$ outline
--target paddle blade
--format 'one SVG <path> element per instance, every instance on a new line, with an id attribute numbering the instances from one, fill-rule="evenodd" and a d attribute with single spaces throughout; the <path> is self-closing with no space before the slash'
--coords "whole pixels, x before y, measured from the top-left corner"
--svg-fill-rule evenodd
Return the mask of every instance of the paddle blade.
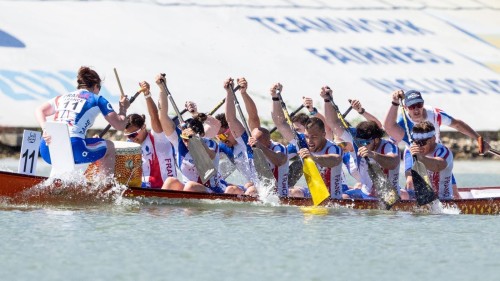
<path id="1" fill-rule="evenodd" d="M 303 173 L 303 166 L 302 162 L 303 161 L 297 160 L 293 162 L 292 163 L 289 167 L 288 180 L 288 186 L 290 187 L 294 186 L 301 177 L 302 177 Z"/>
<path id="2" fill-rule="evenodd" d="M 400 198 L 395 187 L 389 182 L 378 165 L 375 165 L 366 160 L 368 164 L 368 172 L 373 184 L 377 187 L 377 195 L 378 199 L 382 201 L 388 211 L 390 208 L 400 200 Z"/>
<path id="3" fill-rule="evenodd" d="M 303 158 L 303 170 L 306 181 L 312 196 L 314 206 L 317 206 L 327 198 L 331 195 L 330 194 L 320 174 L 316 165 L 312 159 L 308 158 Z"/>
<path id="4" fill-rule="evenodd" d="M 259 179 L 264 180 L 269 183 L 275 183 L 275 178 L 270 168 L 266 158 L 263 151 L 261 149 L 257 148 L 253 148 L 253 158 L 256 171 L 259 177 Z"/>
<path id="5" fill-rule="evenodd" d="M 432 187 L 430 183 L 425 165 L 419 161 L 415 159 L 412 168 L 411 172 L 413 180 L 413 182 L 417 203 L 420 206 L 428 204 L 438 198 Z"/>
<path id="6" fill-rule="evenodd" d="M 190 138 L 188 146 L 190 154 L 192 155 L 196 168 L 203 183 L 205 183 L 212 177 L 216 174 L 216 170 L 213 162 L 205 149 L 201 139 L 196 136 L 192 136 L 194 137 Z"/>

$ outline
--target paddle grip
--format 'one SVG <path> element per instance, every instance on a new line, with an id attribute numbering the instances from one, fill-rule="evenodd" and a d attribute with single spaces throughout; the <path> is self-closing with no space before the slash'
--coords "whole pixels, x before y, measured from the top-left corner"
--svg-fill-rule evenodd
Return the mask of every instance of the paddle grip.
<path id="1" fill-rule="evenodd" d="M 484 154 L 484 145 L 482 136 L 479 136 L 477 140 L 478 142 L 478 146 L 479 154 L 482 155 Z"/>

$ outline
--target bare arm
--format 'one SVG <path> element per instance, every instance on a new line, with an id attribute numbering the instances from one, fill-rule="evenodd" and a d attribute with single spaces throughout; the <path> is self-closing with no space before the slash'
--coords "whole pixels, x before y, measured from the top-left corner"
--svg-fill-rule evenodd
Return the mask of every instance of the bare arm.
<path id="1" fill-rule="evenodd" d="M 399 99 L 404 96 L 404 92 L 401 90 L 397 90 L 392 93 L 392 100 L 393 104 L 391 105 L 384 121 L 384 128 L 388 135 L 392 137 L 398 143 L 404 138 L 405 134 L 405 129 L 400 127 L 397 123 L 398 105 L 394 105 L 400 103 Z"/>
<path id="2" fill-rule="evenodd" d="M 258 142 L 256 142 L 255 145 L 262 150 L 267 159 L 272 163 L 277 166 L 280 166 L 286 163 L 287 159 L 287 155 L 285 153 L 279 152 L 274 151 L 269 148 L 262 145 Z"/>
<path id="3" fill-rule="evenodd" d="M 126 118 L 126 113 L 127 109 L 130 105 L 130 103 L 127 97 L 123 96 L 120 98 L 119 107 L 119 113 L 117 114 L 116 112 L 112 112 L 105 116 L 104 117 L 109 123 L 112 127 L 118 130 L 124 130 L 127 123 Z"/>
<path id="4" fill-rule="evenodd" d="M 46 102 L 44 103 L 36 109 L 35 114 L 35 116 L 41 128 L 44 128 L 46 121 L 47 116 L 51 116 L 51 115 L 55 114 L 55 110 L 51 105 L 49 102 Z"/>
<path id="5" fill-rule="evenodd" d="M 366 147 L 360 147 L 358 150 L 358 154 L 362 157 L 366 156 L 371 158 L 375 160 L 382 168 L 386 169 L 391 170 L 395 168 L 399 165 L 400 161 L 399 156 L 398 154 L 381 154 L 374 151 L 368 151 Z"/>
<path id="6" fill-rule="evenodd" d="M 277 100 L 273 100 L 272 118 L 278 130 L 282 135 L 285 140 L 289 142 L 294 139 L 294 134 L 290 126 L 287 122 L 285 118 L 284 114 L 279 101 Z M 270 93 L 273 99 L 278 99 L 277 91 L 282 91 L 282 86 L 280 83 L 276 83 L 270 88 Z"/>
<path id="7" fill-rule="evenodd" d="M 434 172 L 438 172 L 446 168 L 448 164 L 447 163 L 445 159 L 438 157 L 431 157 L 423 154 L 423 148 L 422 148 L 415 144 L 410 145 L 410 151 L 412 155 L 416 155 L 418 160 L 420 161 L 426 166 L 427 170 L 433 171 Z"/>
<path id="8" fill-rule="evenodd" d="M 163 131 L 167 137 L 172 135 L 175 131 L 175 124 L 168 114 L 168 99 L 167 95 L 166 90 L 163 85 L 164 77 L 160 75 L 157 75 L 156 79 L 156 83 L 159 87 L 160 89 L 159 100 L 159 117 L 161 125 Z"/>
<path id="9" fill-rule="evenodd" d="M 451 124 L 449 126 L 464 134 L 476 140 L 477 141 L 480 136 L 475 130 L 471 128 L 468 124 L 463 121 L 459 119 L 453 119 Z M 484 149 L 483 153 L 486 153 L 490 148 L 489 142 L 483 141 Z"/>
<path id="10" fill-rule="evenodd" d="M 355 110 L 366 119 L 366 120 L 375 122 L 379 128 L 383 128 L 382 125 L 381 121 L 370 113 L 365 110 L 362 106 L 359 100 L 352 100 L 351 103 L 352 108 Z"/>
<path id="11" fill-rule="evenodd" d="M 341 123 L 333 106 L 330 102 L 325 102 L 325 117 L 326 125 L 331 128 L 332 131 L 334 135 L 341 139 L 343 134 L 345 130 Z M 333 91 L 327 86 L 325 86 L 321 88 L 320 96 L 325 100 L 330 100 L 333 96 Z"/>
<path id="12" fill-rule="evenodd" d="M 139 83 L 140 87 L 145 96 L 147 106 L 149 115 L 151 120 L 151 127 L 154 132 L 158 133 L 162 132 L 161 122 L 160 121 L 158 113 L 158 109 L 154 101 L 151 96 L 150 89 L 150 85 L 145 81 Z"/>
<path id="13" fill-rule="evenodd" d="M 325 125 L 326 137 L 327 139 L 332 140 L 333 136 L 333 132 L 331 128 L 327 124 L 325 116 L 318 111 L 313 105 L 313 101 L 312 98 L 307 97 L 303 97 L 303 103 L 304 107 L 306 107 L 309 112 L 309 115 L 316 117 L 322 120 Z"/>
<path id="14" fill-rule="evenodd" d="M 299 156 L 302 158 L 310 157 L 312 160 L 321 166 L 331 168 L 341 164 L 342 160 L 342 158 L 337 154 L 314 155 L 310 154 L 310 151 L 306 148 L 302 148 L 299 152 Z"/>
<path id="15" fill-rule="evenodd" d="M 224 88 L 226 91 L 225 116 L 232 134 L 236 138 L 240 137 L 245 131 L 243 124 L 237 119 L 236 114 L 236 110 L 234 102 L 234 96 L 229 87 L 233 87 L 233 80 L 230 78 L 224 82 Z M 251 137 L 250 135 L 247 137 Z"/>
<path id="16" fill-rule="evenodd" d="M 248 125 L 251 131 L 256 128 L 260 127 L 260 119 L 258 115 L 258 111 L 256 106 L 252 98 L 248 95 L 247 90 L 248 84 L 245 78 L 239 78 L 238 77 L 237 82 L 240 87 L 240 92 L 242 96 L 245 107 L 248 114 Z"/>

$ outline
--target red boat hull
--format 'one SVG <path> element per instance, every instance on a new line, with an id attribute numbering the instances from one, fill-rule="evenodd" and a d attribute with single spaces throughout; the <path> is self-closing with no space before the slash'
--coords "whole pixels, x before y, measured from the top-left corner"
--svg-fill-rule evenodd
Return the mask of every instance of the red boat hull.
<path id="1" fill-rule="evenodd" d="M 193 192 L 176 191 L 156 189 L 149 189 L 130 187 L 125 190 L 123 196 L 128 197 L 142 197 L 146 198 L 150 197 L 174 199 L 189 199 L 226 200 L 242 202 L 255 202 L 259 200 L 253 197 L 241 195 L 219 194 L 213 194 Z M 500 197 L 494 197 L 490 198 L 478 198 L 450 200 L 440 200 L 444 208 L 454 208 L 460 211 L 461 214 L 472 214 L 491 215 L 500 214 Z M 9 198 L 15 198 L 32 187 L 46 180 L 46 177 L 31 176 L 8 172 L 0 171 L 0 197 Z M 327 206 L 340 206 L 353 209 L 384 209 L 377 200 L 342 200 L 330 199 L 325 201 L 320 205 Z M 398 211 L 424 211 L 429 210 L 429 206 L 417 206 L 415 200 L 403 200 L 394 205 L 391 210 Z M 300 198 L 280 198 L 281 204 L 296 206 L 313 206 L 312 199 Z M 488 189 L 500 190 L 500 187 L 475 187 L 473 188 L 461 188 L 461 191 L 466 191 Z"/>

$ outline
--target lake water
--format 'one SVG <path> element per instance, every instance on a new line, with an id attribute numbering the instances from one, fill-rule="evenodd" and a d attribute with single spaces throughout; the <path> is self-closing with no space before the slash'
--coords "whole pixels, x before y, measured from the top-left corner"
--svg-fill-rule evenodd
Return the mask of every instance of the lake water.
<path id="1" fill-rule="evenodd" d="M 452 209 L 440 214 L 415 214 L 404 212 L 331 209 L 324 215 L 307 214 L 296 207 L 263 205 L 258 203 L 153 200 L 139 201 L 121 198 L 111 203 L 97 203 L 82 205 L 12 205 L 0 202 L 0 275 L 3 280 L 415 280 L 497 280 L 500 266 L 500 216 L 457 215 Z M 496 161 L 455 162 L 455 174 L 461 186 L 492 186 L 500 184 L 500 163 Z M 16 160 L 0 159 L 0 169 L 16 170 Z"/>

